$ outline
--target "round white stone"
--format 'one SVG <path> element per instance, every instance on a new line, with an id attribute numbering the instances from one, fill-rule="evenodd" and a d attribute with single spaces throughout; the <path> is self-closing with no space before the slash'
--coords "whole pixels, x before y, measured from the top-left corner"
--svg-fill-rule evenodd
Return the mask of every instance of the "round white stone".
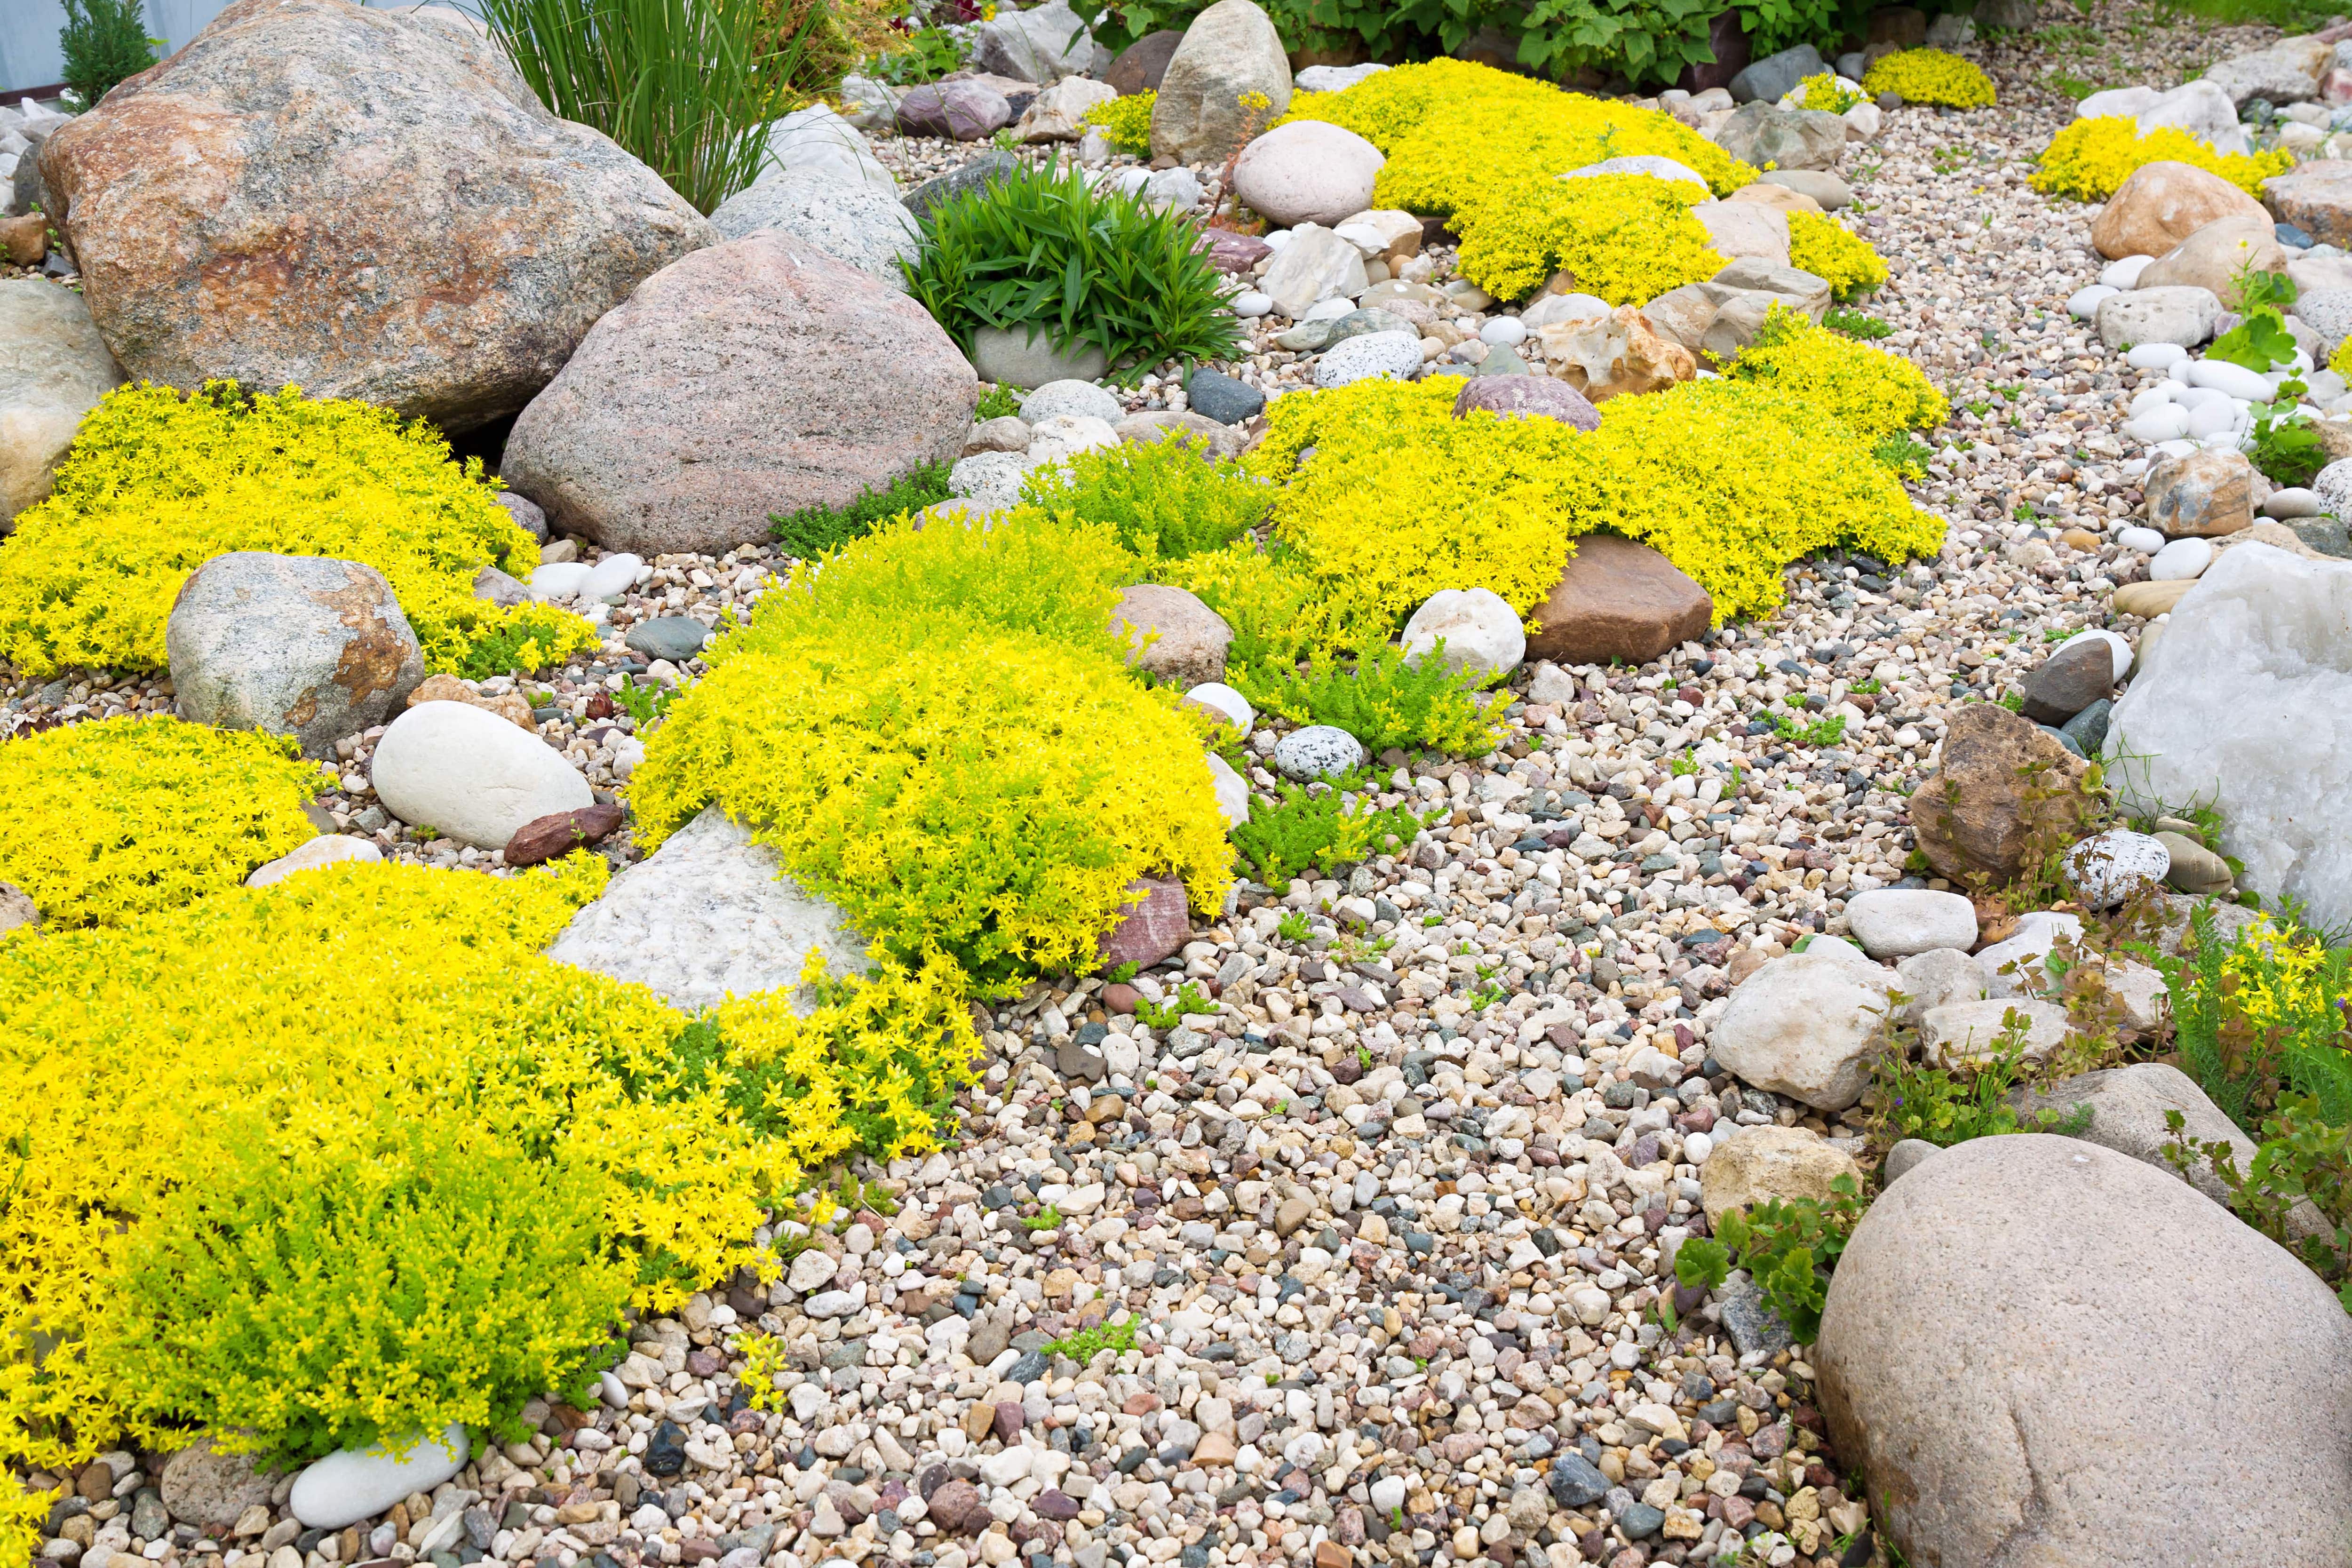
<path id="1" fill-rule="evenodd" d="M 1481 327 L 1479 332 L 1480 339 L 1490 345 L 1502 346 L 1515 346 L 1526 340 L 1528 330 L 1518 318 L 1505 316 L 1490 319 Z"/>
<path id="2" fill-rule="evenodd" d="M 2136 289 L 2141 274 L 2155 258 L 2147 256 L 2131 256 L 2113 262 L 2102 270 L 2098 278 L 2098 283 L 2118 290 Z M 2131 363 L 2135 365 L 2146 368 L 2137 357 L 2137 350 Z"/>
<path id="3" fill-rule="evenodd" d="M 593 566 L 578 590 L 578 596 L 584 600 L 614 600 L 626 593 L 635 584 L 645 563 L 638 555 L 625 552 L 609 556 Z"/>
<path id="4" fill-rule="evenodd" d="M 1924 889 L 1884 889 L 1860 894 L 1847 901 L 1846 915 L 1851 932 L 1871 957 L 1880 959 L 1906 957 L 1941 948 L 1967 949 L 1976 944 L 1978 928 L 1973 904 L 1961 894 Z"/>
<path id="5" fill-rule="evenodd" d="M 2122 291 L 2115 287 L 2095 283 L 2077 291 L 2068 299 L 2067 307 L 2069 314 L 2078 320 L 2094 321 L 2099 302 Z"/>
<path id="6" fill-rule="evenodd" d="M 2171 403 L 2164 403 L 2128 420 L 2121 427 L 2123 434 L 2135 440 L 2152 445 L 2179 438 L 2189 432 L 2191 416 L 2189 411 Z"/>
<path id="7" fill-rule="evenodd" d="M 2202 538 L 2184 538 L 2169 542 L 2151 559 L 2148 569 L 2149 580 L 2158 582 L 2192 580 L 2200 575 L 2211 563 L 2213 549 L 2210 542 Z"/>
<path id="8" fill-rule="evenodd" d="M 590 806 L 595 801 L 585 778 L 558 752 L 503 717 L 470 704 L 431 700 L 405 710 L 385 731 L 373 755 L 371 771 L 373 786 L 386 809 L 410 826 L 430 826 L 463 843 L 483 849 L 502 850 L 519 828 L 540 817 Z"/>
<path id="9" fill-rule="evenodd" d="M 2188 375 L 2189 385 L 2221 391 L 2229 397 L 2251 400 L 2267 400 L 2272 393 L 2271 384 L 2261 374 L 2222 360 L 2204 359 L 2189 366 Z"/>
<path id="10" fill-rule="evenodd" d="M 1399 380 L 1412 380 L 1423 363 L 1419 336 L 1410 331 L 1391 331 L 1366 333 L 1342 341 L 1322 354 L 1315 370 L 1316 385 L 1325 389 L 1342 387 L 1368 379 L 1383 377 Z"/>
<path id="11" fill-rule="evenodd" d="M 532 572 L 528 585 L 534 598 L 543 603 L 575 597 L 587 580 L 592 568 L 584 563 L 559 563 L 539 566 Z"/>
<path id="12" fill-rule="evenodd" d="M 2324 501 L 2314 489 L 2298 487 L 2290 487 L 2273 491 L 2259 509 L 2268 517 L 2280 520 L 2305 518 L 2319 515 L 2324 510 Z"/>
<path id="13" fill-rule="evenodd" d="M 1246 739 L 1254 730 L 1255 709 L 1237 689 L 1222 682 L 1204 682 L 1192 687 L 1185 694 L 1187 700 L 1203 704 L 1227 716 L 1243 739 Z"/>
<path id="14" fill-rule="evenodd" d="M 404 1444 L 341 1450 L 311 1464 L 297 1475 L 287 1502 L 299 1522 L 312 1529 L 338 1530 L 383 1511 L 415 1492 L 427 1492 L 458 1474 L 466 1463 L 470 1446 L 462 1424 L 454 1423 L 437 1440 L 418 1435 Z"/>
<path id="15" fill-rule="evenodd" d="M 1242 319 L 1256 319 L 1267 314 L 1273 310 L 1273 301 L 1270 297 L 1255 289 L 1248 289 L 1235 296 L 1229 305 L 1233 314 Z"/>
<path id="16" fill-rule="evenodd" d="M 2099 910 L 2111 909 L 2147 885 L 2160 885 L 2170 869 L 2170 852 L 2154 837 L 2121 829 L 2110 829 L 2076 844 L 2066 855 L 2064 864 L 2088 907 Z"/>
<path id="17" fill-rule="evenodd" d="M 2159 531 L 2136 524 L 2118 531 L 2116 537 L 2118 544 L 2124 548 L 2151 556 L 2162 549 L 2167 541 Z"/>
<path id="18" fill-rule="evenodd" d="M 257 868 L 246 879 L 246 887 L 266 888 L 299 872 L 347 861 L 371 863 L 382 860 L 381 853 L 373 843 L 352 835 L 331 833 L 321 834 L 285 855 Z"/>
<path id="19" fill-rule="evenodd" d="M 1507 602 L 1489 589 L 1440 590 L 1419 606 L 1405 626 L 1401 642 L 1408 659 L 1416 659 L 1444 639 L 1446 662 L 1456 669 L 1474 669 L 1482 675 L 1508 675 L 1526 657 L 1524 627 Z"/>
<path id="20" fill-rule="evenodd" d="M 1114 425 L 1126 416 L 1126 411 L 1117 396 L 1091 381 L 1066 379 L 1046 383 L 1025 395 L 1020 405 L 1020 418 L 1033 426 L 1057 416 L 1088 416 Z"/>
<path id="21" fill-rule="evenodd" d="M 2134 368 L 2164 370 L 2186 362 L 2189 357 L 2187 349 L 2169 343 L 2146 343 L 2134 346 L 2126 355 L 2126 363 Z M 2147 258 L 2132 258 L 2127 261 L 2140 261 Z"/>

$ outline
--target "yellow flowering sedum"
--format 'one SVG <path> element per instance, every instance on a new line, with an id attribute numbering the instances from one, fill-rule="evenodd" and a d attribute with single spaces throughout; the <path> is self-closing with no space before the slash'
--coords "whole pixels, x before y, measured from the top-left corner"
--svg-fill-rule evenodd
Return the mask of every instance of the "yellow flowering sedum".
<path id="1" fill-rule="evenodd" d="M 2059 132 L 2044 151 L 2030 184 L 2038 192 L 2088 202 L 2107 200 L 2140 166 L 2156 162 L 2183 162 L 2216 174 L 2259 199 L 2263 181 L 2294 167 L 2294 155 L 2282 148 L 2247 154 L 2221 154 L 2182 130 L 2166 126 L 2141 135 L 2131 119 L 2111 116 L 2074 121 Z"/>
<path id="2" fill-rule="evenodd" d="M 1867 69 L 1861 83 L 1864 93 L 1873 96 L 1890 90 L 1901 96 L 1906 102 L 1966 108 L 1989 107 L 1996 102 L 1996 90 L 1990 78 L 1973 63 L 1939 49 L 1921 47 L 1885 56 Z"/>
<path id="3" fill-rule="evenodd" d="M 1695 271 L 1707 252 L 1704 228 L 1674 210 L 1705 195 L 1643 179 L 1654 191 L 1636 191 L 1626 179 L 1597 179 L 1606 191 L 1555 189 L 1558 175 L 1612 158 L 1648 153 L 1670 158 L 1696 173 L 1718 196 L 1753 182 L 1757 172 L 1666 114 L 1571 93 L 1528 78 L 1463 61 L 1441 59 L 1380 72 L 1342 92 L 1295 96 L 1287 119 L 1328 120 L 1366 137 L 1387 156 L 1375 187 L 1375 205 L 1450 216 L 1464 239 L 1460 272 L 1498 297 L 1515 297 L 1543 279 L 1548 258 L 1578 271 L 1578 288 L 1617 302 L 1637 302 L 1707 274 Z"/>
<path id="4" fill-rule="evenodd" d="M 1157 95 L 1155 90 L 1143 90 L 1090 107 L 1081 117 L 1081 123 L 1102 130 L 1114 150 L 1145 156 L 1150 153 L 1151 116 Z"/>
<path id="5" fill-rule="evenodd" d="M 503 610 L 472 595 L 473 580 L 485 564 L 524 577 L 539 563 L 538 547 L 499 504 L 477 458 L 452 464 L 446 443 L 429 426 L 354 401 L 304 398 L 295 387 L 247 398 L 228 383 L 214 383 L 194 397 L 146 384 L 117 390 L 84 419 L 49 499 L 23 513 L 0 558 L 0 653 L 37 676 L 71 665 L 150 670 L 167 666 L 163 635 L 171 605 L 186 576 L 214 556 L 243 550 L 360 560 L 386 576 L 434 670 L 479 674 L 551 664 L 597 641 L 581 617 L 538 604 Z"/>
<path id="6" fill-rule="evenodd" d="M 2338 374 L 2352 377 L 2352 336 L 2341 341 L 2329 359 L 2327 368 Z"/>
<path id="7" fill-rule="evenodd" d="M 158 714 L 70 725 L 0 744 L 0 880 L 16 884 L 30 897 L 51 928 L 111 926 L 236 886 L 255 868 L 309 840 L 318 832 L 301 809 L 322 784 L 318 765 L 300 760 L 289 738 L 213 729 Z"/>
<path id="8" fill-rule="evenodd" d="M 1889 268 L 1874 248 L 1826 215 L 1800 211 L 1788 212 L 1790 265 L 1828 281 L 1834 298 L 1848 301 L 1874 289 L 1887 279 Z"/>
<path id="9" fill-rule="evenodd" d="M 1845 88 L 1834 73 L 1825 71 L 1803 79 L 1791 95 L 1798 107 L 1818 111 L 1842 114 L 1864 100 L 1870 95 Z"/>
<path id="10" fill-rule="evenodd" d="M 1900 431 L 1930 429 L 1943 423 L 1949 413 L 1946 400 L 1911 360 L 1859 342 L 1776 305 L 1760 331 L 1730 367 L 1730 375 L 1790 395 L 1839 419 L 1864 442 L 1874 444 Z"/>
<path id="11" fill-rule="evenodd" d="M 855 983 L 810 979 L 817 1005 L 803 1016 L 790 990 L 729 1003 L 715 1018 L 688 1022 L 645 989 L 543 959 L 539 951 L 605 882 L 604 862 L 583 855 L 515 879 L 394 866 L 335 866 L 145 916 L 117 930 L 41 934 L 0 944 L 0 1070 L 13 1087 L 20 1152 L 0 1237 L 0 1466 L 63 1468 L 124 1442 L 167 1447 L 185 1422 L 244 1431 L 278 1452 L 312 1453 L 369 1432 L 509 1424 L 523 1398 L 588 1369 L 579 1351 L 628 1304 L 656 1311 L 741 1266 L 773 1267 L 752 1239 L 773 1201 L 854 1148 L 885 1158 L 922 1150 L 977 1051 L 959 974 L 944 963 Z M 416 1206 L 402 1258 L 320 1279 L 293 1262 L 256 1286 L 206 1237 L 202 1216 L 243 1204 L 281 1167 L 360 1195 L 394 1189 Z M 399 1263 L 466 1256 L 464 1172 L 439 1159 L 443 1148 L 471 1152 L 586 1217 L 588 1296 L 498 1281 L 501 1262 L 487 1257 L 420 1284 L 423 1317 L 404 1319 Z M 294 1258 L 338 1245 L 296 1226 L 271 1241 Z M 491 1195 L 484 1213 L 512 1227 L 533 1224 Z M 421 1191 L 404 1173 L 422 1159 L 439 1176 Z M 278 1193 L 269 1206 L 299 1218 L 301 1195 Z"/>
<path id="12" fill-rule="evenodd" d="M 1690 382 L 1665 392 L 1609 400 L 1598 432 L 1582 433 L 1552 419 L 1450 415 L 1458 383 L 1442 377 L 1416 384 L 1375 382 L 1279 399 L 1270 409 L 1271 429 L 1251 461 L 1271 477 L 1288 473 L 1305 447 L 1317 450 L 1275 506 L 1275 539 L 1318 590 L 1312 603 L 1321 634 L 1337 647 L 1363 647 L 1386 638 L 1434 588 L 1486 586 L 1527 615 L 1558 581 L 1577 535 L 1601 528 L 1653 544 L 1713 595 L 1716 622 L 1767 612 L 1781 602 L 1781 567 L 1812 551 L 1841 543 L 1894 561 L 1934 552 L 1941 542 L 1942 523 L 1913 508 L 1900 486 L 1853 431 L 1826 411 L 1780 391 L 1734 379 Z"/>

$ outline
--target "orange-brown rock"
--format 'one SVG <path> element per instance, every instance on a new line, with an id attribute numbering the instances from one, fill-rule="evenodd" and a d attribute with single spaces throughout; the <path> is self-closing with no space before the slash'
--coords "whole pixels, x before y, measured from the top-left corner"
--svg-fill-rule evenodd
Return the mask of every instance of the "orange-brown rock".
<path id="1" fill-rule="evenodd" d="M 1683 642 L 1705 636 L 1710 625 L 1712 605 L 1708 594 L 1654 549 L 1612 535 L 1590 534 L 1580 538 L 1561 580 L 1533 615 L 1538 629 L 1528 639 L 1526 658 L 1572 665 L 1597 665 L 1620 658 L 1635 664 L 1652 661 Z"/>
<path id="2" fill-rule="evenodd" d="M 455 677 L 446 674 L 435 674 L 422 680 L 408 698 L 404 706 L 413 708 L 430 701 L 452 701 L 479 708 L 506 719 L 535 736 L 539 731 L 526 699 L 511 691 L 495 697 L 482 694 Z"/>
<path id="3" fill-rule="evenodd" d="M 655 270 L 716 237 L 709 223 L 649 169 L 600 133 L 550 114 L 485 35 L 453 15 L 364 8 L 347 0 L 236 0 L 191 43 L 48 136 L 38 153 L 54 214 L 71 245 L 100 332 L 130 375 L 191 388 L 214 376 L 364 400 L 462 430 L 518 410 L 562 367 L 591 325 Z"/>
<path id="4" fill-rule="evenodd" d="M 2078 837 L 2091 821 L 2091 804 L 2079 789 L 2088 765 L 2032 722 L 1998 704 L 1976 701 L 1953 710 L 1936 772 L 1921 781 L 1910 801 L 1910 818 L 1919 847 L 1937 874 L 1956 879 L 1980 876 L 2005 882 L 2016 878 L 2035 838 Z"/>
<path id="5" fill-rule="evenodd" d="M 2092 237 L 2098 253 L 2111 260 L 2135 255 L 2162 257 L 2194 232 L 2219 218 L 2240 215 L 2268 223 L 2265 208 L 2242 190 L 2219 176 L 2185 163 L 2163 161 L 2142 165 L 2123 183 L 2093 222 Z"/>
<path id="6" fill-rule="evenodd" d="M 1552 373 L 1596 404 L 1612 396 L 1661 390 L 1695 376 L 1697 363 L 1689 350 L 1656 333 L 1636 307 L 1623 304 L 1610 314 L 1544 326 L 1538 331 L 1542 358 Z"/>

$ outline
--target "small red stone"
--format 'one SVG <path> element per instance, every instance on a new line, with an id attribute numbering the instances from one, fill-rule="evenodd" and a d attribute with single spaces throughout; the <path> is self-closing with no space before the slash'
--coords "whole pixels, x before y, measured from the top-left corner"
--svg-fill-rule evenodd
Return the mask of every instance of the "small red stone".
<path id="1" fill-rule="evenodd" d="M 541 864 L 583 846 L 596 844 L 619 828 L 624 818 L 623 808 L 615 804 L 601 804 L 533 819 L 516 831 L 503 853 L 507 865 L 519 868 Z"/>

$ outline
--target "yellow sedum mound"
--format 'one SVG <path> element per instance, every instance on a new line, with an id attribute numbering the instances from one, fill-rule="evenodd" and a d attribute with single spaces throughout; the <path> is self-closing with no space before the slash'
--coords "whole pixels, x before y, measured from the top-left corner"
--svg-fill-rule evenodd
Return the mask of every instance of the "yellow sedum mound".
<path id="1" fill-rule="evenodd" d="M 73 666 L 147 670 L 166 667 L 165 622 L 183 582 L 205 562 L 226 552 L 250 551 L 358 560 L 386 576 L 434 670 L 486 675 L 513 668 L 536 668 L 596 645 L 595 632 L 581 617 L 538 604 L 503 610 L 472 595 L 472 582 L 485 564 L 524 577 L 539 563 L 538 547 L 498 503 L 475 458 L 459 467 L 432 427 L 354 401 L 304 398 L 296 388 L 247 397 L 228 384 L 215 382 L 193 397 L 147 384 L 119 389 L 85 417 L 49 499 L 23 513 L 0 556 L 0 653 L 34 676 Z"/>
<path id="2" fill-rule="evenodd" d="M 1693 382 L 1659 394 L 1621 397 L 1605 404 L 1600 430 L 1585 434 L 1549 418 L 1452 417 L 1458 383 L 1444 377 L 1414 385 L 1378 381 L 1280 399 L 1270 407 L 1271 429 L 1251 461 L 1270 477 L 1289 473 L 1304 447 L 1316 452 L 1276 500 L 1275 539 L 1318 590 L 1313 603 L 1320 634 L 1332 645 L 1360 649 L 1390 637 L 1414 606 L 1438 587 L 1486 586 L 1527 615 L 1558 581 L 1578 535 L 1599 528 L 1653 544 L 1712 594 L 1716 622 L 1768 612 L 1782 600 L 1781 568 L 1808 552 L 1841 543 L 1894 561 L 1936 551 L 1943 525 L 1913 507 L 1892 475 L 1833 415 L 1781 391 L 1732 379 Z"/>
<path id="3" fill-rule="evenodd" d="M 318 833 L 301 808 L 323 783 L 317 764 L 300 760 L 290 739 L 214 729 L 158 715 L 70 725 L 0 744 L 0 881 L 14 883 L 29 896 L 51 928 L 111 926 L 236 886 L 256 868 L 297 847 Z"/>
<path id="4" fill-rule="evenodd" d="M 1156 90 L 1148 89 L 1094 105 L 1080 117 L 1083 124 L 1101 130 L 1115 150 L 1147 156 L 1150 148 L 1150 121 L 1157 96 Z"/>
<path id="5" fill-rule="evenodd" d="M 1911 360 L 1864 344 L 1816 324 L 1806 316 L 1775 306 L 1760 331 L 1730 367 L 1730 376 L 1793 395 L 1840 420 L 1864 442 L 1873 444 L 1903 431 L 1932 428 L 1946 421 L 1948 404 Z"/>
<path id="6" fill-rule="evenodd" d="M 2131 119 L 2108 116 L 2075 121 L 2060 132 L 2042 153 L 2030 184 L 2040 193 L 2088 202 L 2107 200 L 2140 166 L 2158 162 L 2182 162 L 2221 176 L 2259 200 L 2263 181 L 2294 168 L 2294 155 L 2282 148 L 2248 154 L 2221 154 L 2183 130 L 2166 126 L 2141 135 Z"/>
<path id="7" fill-rule="evenodd" d="M 1968 60 L 1938 49 L 1923 47 L 1897 52 L 1882 58 L 1867 69 L 1861 83 L 1864 93 L 1872 96 L 1889 91 L 1898 94 L 1906 102 L 1968 109 L 1992 106 L 1996 101 L 1995 86 L 1984 71 Z"/>
<path id="8" fill-rule="evenodd" d="M 669 710 L 630 787 L 641 831 L 656 843 L 714 800 L 771 847 L 801 884 L 837 904 L 880 954 L 904 963 L 943 953 L 983 989 L 1003 989 L 1035 973 L 1092 968 L 1097 940 L 1118 920 L 1134 878 L 1170 874 L 1184 881 L 1198 910 L 1217 908 L 1230 881 L 1230 852 L 1202 750 L 1204 721 L 1178 708 L 1176 691 L 1146 689 L 1129 675 L 1108 627 L 1121 586 L 1141 574 L 1111 530 L 1021 507 L 982 528 L 955 521 L 889 523 L 770 596 L 751 626 L 717 646 L 711 673 Z"/>
<path id="9" fill-rule="evenodd" d="M 1852 300 L 1885 283 L 1889 274 L 1887 265 L 1872 246 L 1852 234 L 1834 219 L 1815 212 L 1791 211 L 1787 214 L 1790 238 L 1790 254 L 1791 266 L 1823 279 L 1838 300 Z"/>
<path id="10" fill-rule="evenodd" d="M 1463 61 L 1443 59 L 1381 71 L 1339 93 L 1295 96 L 1288 118 L 1328 121 L 1363 135 L 1387 156 L 1375 188 L 1375 205 L 1450 216 L 1464 239 L 1460 273 L 1497 297 L 1516 297 L 1541 280 L 1546 258 L 1578 270 L 1577 288 L 1616 302 L 1640 302 L 1712 272 L 1696 272 L 1706 252 L 1703 227 L 1671 209 L 1704 196 L 1654 180 L 1597 180 L 1607 191 L 1565 195 L 1549 188 L 1562 174 L 1612 158 L 1648 153 L 1669 158 L 1697 174 L 1718 196 L 1753 182 L 1757 172 L 1666 114 L 1571 93 L 1528 78 Z"/>
<path id="11" fill-rule="evenodd" d="M 384 1431 L 509 1426 L 525 1398 L 590 1373 L 624 1305 L 658 1311 L 741 1266 L 775 1267 L 753 1238 L 772 1204 L 824 1163 L 858 1149 L 882 1159 L 923 1151 L 979 1048 L 952 967 L 809 985 L 817 1005 L 803 1015 L 790 987 L 688 1022 L 643 989 L 544 959 L 539 951 L 605 882 L 605 864 L 584 855 L 514 879 L 394 866 L 336 866 L 144 916 L 118 930 L 45 934 L 0 943 L 0 1072 L 11 1085 L 17 1147 L 0 1222 L 0 1466 L 65 1468 L 126 1442 L 168 1448 L 192 1421 L 297 1456 Z M 514 1193 L 465 1183 L 486 1168 L 567 1210 L 577 1277 L 517 1279 L 471 1246 L 471 1227 L 489 1222 L 541 1241 Z M 254 1185 L 287 1184 L 276 1171 L 362 1197 L 350 1220 L 390 1227 L 399 1243 L 348 1269 L 305 1266 L 338 1253 L 342 1237 L 309 1228 L 301 1193 L 274 1194 L 275 1226 L 217 1232 L 219 1215 L 255 1218 Z M 399 1207 L 376 1211 L 363 1200 L 389 1191 Z M 494 1157 L 451 1167 L 447 1150 Z"/>

